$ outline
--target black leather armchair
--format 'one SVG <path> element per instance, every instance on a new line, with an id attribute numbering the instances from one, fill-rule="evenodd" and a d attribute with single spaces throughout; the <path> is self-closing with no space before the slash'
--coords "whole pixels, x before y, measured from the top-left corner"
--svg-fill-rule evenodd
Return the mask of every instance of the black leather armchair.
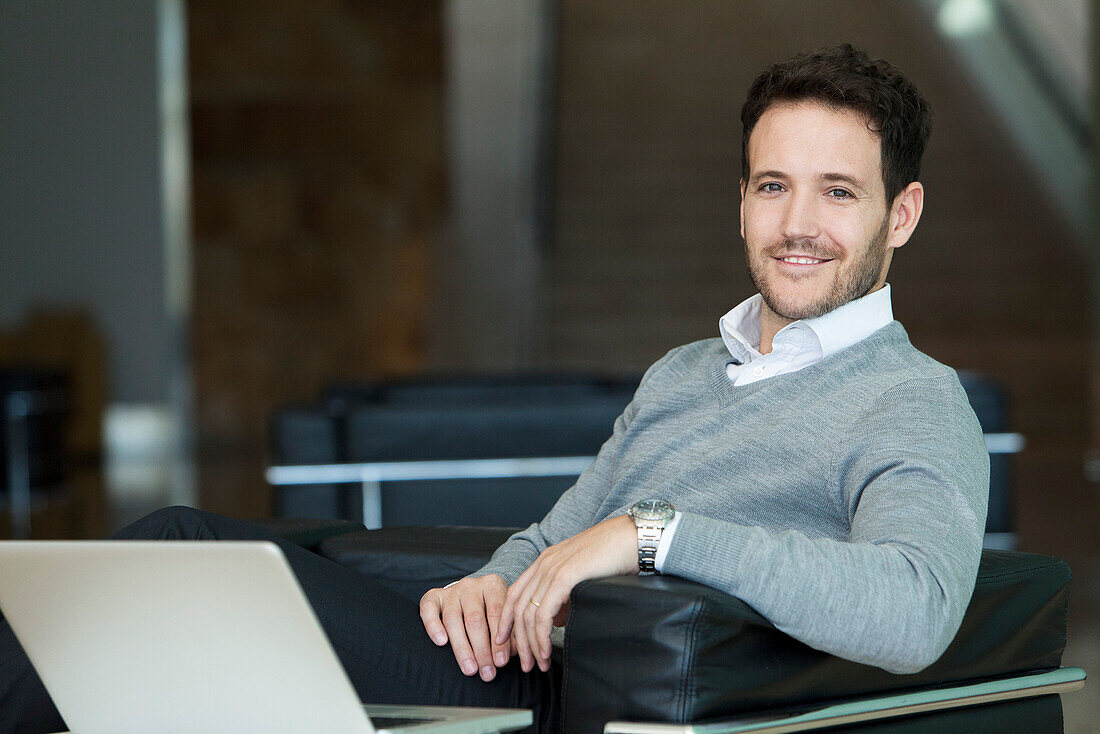
<path id="1" fill-rule="evenodd" d="M 956 639 L 937 663 L 913 675 L 896 675 L 816 651 L 782 633 L 740 600 L 704 586 L 674 577 L 619 577 L 580 583 L 573 593 L 560 664 L 563 675 L 563 729 L 570 734 L 604 731 L 608 722 L 651 722 L 641 727 L 611 724 L 606 731 L 800 731 L 823 726 L 799 724 L 799 717 L 855 701 L 867 722 L 834 726 L 831 731 L 888 732 L 933 731 L 1062 732 L 1060 692 L 1083 685 L 1083 670 L 1059 668 L 1065 643 L 1070 568 L 1056 557 L 987 549 L 983 555 L 975 592 Z M 285 536 L 377 579 L 412 599 L 478 568 L 512 530 L 503 528 L 411 527 L 366 531 L 350 523 L 299 524 L 283 520 L 272 526 Z M 870 699 L 916 705 L 918 712 L 900 715 L 898 709 L 886 714 L 862 703 Z M 753 729 L 777 723 L 795 728 Z M 986 698 L 959 698 L 978 692 Z M 945 700 L 928 704 L 928 696 Z"/>

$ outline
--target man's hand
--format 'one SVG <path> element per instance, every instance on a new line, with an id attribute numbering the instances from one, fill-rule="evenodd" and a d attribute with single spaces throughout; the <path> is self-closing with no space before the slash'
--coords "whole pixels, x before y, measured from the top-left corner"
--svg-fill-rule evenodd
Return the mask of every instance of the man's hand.
<path id="1" fill-rule="evenodd" d="M 544 673 L 550 666 L 550 630 L 554 621 L 563 622 L 570 593 L 575 585 L 587 579 L 638 573 L 636 525 L 629 516 L 617 516 L 606 520 L 545 550 L 508 590 L 501 618 L 493 640 L 495 645 L 505 645 L 511 637 L 524 672 L 529 672 L 536 664 Z"/>
<path id="2" fill-rule="evenodd" d="M 480 671 L 480 678 L 487 682 L 495 678 L 496 668 L 504 666 L 509 660 L 511 647 L 506 634 L 503 644 L 494 644 L 493 640 L 498 630 L 507 587 L 500 575 L 491 574 L 477 578 L 466 578 L 447 588 L 430 589 L 420 600 L 420 613 L 426 632 L 436 645 L 443 646 L 449 642 L 461 670 L 469 677 Z"/>

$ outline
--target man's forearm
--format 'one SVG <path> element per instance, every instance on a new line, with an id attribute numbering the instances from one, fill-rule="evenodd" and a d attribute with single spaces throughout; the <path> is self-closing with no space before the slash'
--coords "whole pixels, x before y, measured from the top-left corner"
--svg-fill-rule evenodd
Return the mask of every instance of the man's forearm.
<path id="1" fill-rule="evenodd" d="M 694 580 L 727 592 L 747 602 L 780 630 L 819 650 L 898 673 L 917 672 L 938 658 L 956 631 L 972 591 L 981 541 L 971 544 L 973 550 L 932 557 L 919 548 L 897 544 L 854 543 L 826 538 L 811 538 L 797 531 L 771 532 L 685 514 L 665 566 L 665 572 Z M 696 551 L 687 555 L 675 546 L 701 536 L 707 538 L 710 557 L 704 562 Z"/>

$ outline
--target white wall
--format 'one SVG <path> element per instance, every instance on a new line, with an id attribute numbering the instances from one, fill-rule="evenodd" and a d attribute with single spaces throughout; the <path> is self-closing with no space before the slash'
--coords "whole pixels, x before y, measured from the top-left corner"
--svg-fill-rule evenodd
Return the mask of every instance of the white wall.
<path id="1" fill-rule="evenodd" d="M 172 338 L 166 300 L 165 248 L 162 219 L 161 125 L 158 68 L 158 10 L 156 0 L 0 0 L 0 327 L 9 327 L 21 319 L 30 303 L 87 307 L 108 339 L 112 401 L 168 403 L 170 397 Z"/>

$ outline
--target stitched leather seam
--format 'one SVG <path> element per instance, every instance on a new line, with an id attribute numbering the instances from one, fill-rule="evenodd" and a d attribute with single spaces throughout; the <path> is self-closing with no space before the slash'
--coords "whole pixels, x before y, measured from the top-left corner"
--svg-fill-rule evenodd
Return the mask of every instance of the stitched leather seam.
<path id="1" fill-rule="evenodd" d="M 1046 563 L 1040 562 L 1029 565 L 1020 565 L 1013 568 L 1004 568 L 986 572 L 982 578 L 1008 575 L 1025 574 L 1031 575 L 1037 572 L 1054 570 L 1062 566 L 1058 563 Z"/>
<path id="2" fill-rule="evenodd" d="M 976 586 L 982 586 L 989 585 L 994 582 L 1001 582 L 1007 579 L 1027 579 L 1044 573 L 1048 573 L 1060 567 L 1056 565 L 1038 565 L 1029 567 L 993 572 L 983 575 L 976 580 Z"/>
<path id="3" fill-rule="evenodd" d="M 1068 633 L 1068 612 L 1070 592 L 1070 588 L 1068 584 L 1065 588 L 1065 593 L 1059 603 L 1059 611 L 1060 613 L 1058 617 L 1060 637 L 1062 641 L 1062 654 L 1064 654 L 1065 644 Z M 1058 660 L 1061 661 L 1061 653 Z"/>
<path id="4" fill-rule="evenodd" d="M 680 697 L 678 716 L 679 722 L 686 722 L 688 701 L 694 702 L 696 693 L 695 688 L 696 683 L 694 673 L 695 669 L 696 631 L 702 619 L 707 604 L 705 598 L 697 597 L 695 602 L 691 620 L 688 626 L 687 637 L 681 667 L 681 679 L 680 686 L 682 693 Z"/>

